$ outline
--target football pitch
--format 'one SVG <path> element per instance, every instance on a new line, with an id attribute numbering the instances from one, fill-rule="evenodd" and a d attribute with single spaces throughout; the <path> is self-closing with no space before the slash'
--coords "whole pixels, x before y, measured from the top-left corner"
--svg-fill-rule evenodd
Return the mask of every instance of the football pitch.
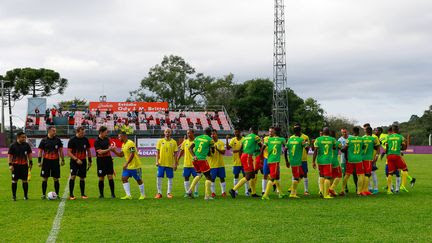
<path id="1" fill-rule="evenodd" d="M 411 192 L 394 195 L 386 195 L 381 187 L 385 186 L 384 161 L 378 161 L 378 171 L 380 194 L 368 198 L 353 195 L 354 186 L 350 178 L 350 192 L 349 196 L 326 200 L 320 199 L 317 193 L 317 170 L 312 169 L 309 163 L 309 181 L 311 195 L 300 199 L 278 199 L 274 193 L 269 201 L 263 201 L 259 198 L 245 198 L 243 187 L 236 199 L 218 197 L 212 201 L 204 201 L 202 196 L 204 192 L 204 181 L 200 181 L 200 197 L 196 199 L 185 199 L 181 167 L 175 172 L 173 199 L 165 198 L 167 181 L 162 182 L 164 198 L 158 200 L 153 198 L 156 192 L 156 169 L 153 158 L 142 158 L 143 165 L 143 178 L 145 185 L 147 200 L 138 201 L 139 191 L 135 182 L 131 180 L 131 189 L 134 199 L 125 201 L 119 199 L 124 193 L 120 179 L 122 160 L 116 158 L 115 163 L 117 175 L 115 179 L 117 199 L 106 198 L 98 199 L 98 185 L 95 166 L 89 170 L 85 192 L 90 198 L 86 200 L 66 201 L 63 215 L 57 237 L 57 242 L 138 242 L 161 241 L 201 242 L 232 241 L 276 242 L 345 241 L 391 241 L 432 242 L 432 155 L 406 155 L 406 160 L 412 176 L 417 178 L 417 183 L 414 188 L 408 187 Z M 61 200 L 41 201 L 41 180 L 39 176 L 40 169 L 36 166 L 33 170 L 33 175 L 29 185 L 29 201 L 23 201 L 21 182 L 19 182 L 16 202 L 11 201 L 10 177 L 6 159 L 2 159 L 0 183 L 0 238 L 2 242 L 45 242 L 50 234 Z M 281 183 L 285 192 L 291 183 L 291 171 L 283 166 L 281 173 Z M 64 193 L 69 171 L 69 159 L 62 169 L 60 196 Z M 227 189 L 231 188 L 233 183 L 231 159 L 226 156 Z M 261 175 L 258 176 L 257 191 L 261 191 Z M 53 191 L 53 183 L 51 178 L 48 184 L 48 191 Z M 109 185 L 105 181 L 105 196 L 109 195 Z M 79 183 L 75 183 L 75 194 L 79 196 Z M 216 180 L 216 192 L 220 195 L 219 181 Z M 299 194 L 303 193 L 303 183 L 299 184 Z"/>

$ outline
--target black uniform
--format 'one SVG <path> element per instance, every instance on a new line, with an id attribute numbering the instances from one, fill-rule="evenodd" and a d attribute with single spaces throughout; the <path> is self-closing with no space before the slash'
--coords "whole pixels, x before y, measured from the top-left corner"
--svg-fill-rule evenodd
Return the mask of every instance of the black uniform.
<path id="1" fill-rule="evenodd" d="M 64 148 L 61 140 L 57 137 L 56 137 L 51 138 L 47 137 L 42 139 L 39 145 L 39 149 L 43 151 L 43 160 L 41 172 L 41 177 L 47 178 L 50 177 L 56 178 L 60 178 L 59 150 Z"/>
<path id="2" fill-rule="evenodd" d="M 8 153 L 12 158 L 12 167 L 13 165 L 12 180 L 16 181 L 20 179 L 24 181 L 28 180 L 28 154 L 32 154 L 32 150 L 30 146 L 27 142 L 20 143 L 16 142 L 14 142 L 10 147 Z"/>
<path id="3" fill-rule="evenodd" d="M 87 149 L 91 147 L 90 146 L 89 140 L 85 137 L 79 138 L 75 136 L 69 140 L 68 145 L 68 149 L 71 149 L 72 154 L 83 162 L 82 163 L 81 165 L 76 162 L 77 161 L 71 158 L 70 163 L 70 165 L 71 175 L 76 176 L 80 176 L 78 177 L 84 178 L 86 177 L 87 169 L 87 160 L 86 162 Z"/>
<path id="4" fill-rule="evenodd" d="M 111 156 L 111 152 L 109 152 L 102 154 L 98 154 L 96 151 L 97 159 L 97 173 L 99 177 L 102 177 L 107 175 L 111 175 L 114 173 L 113 164 L 113 159 Z M 95 151 L 100 150 L 105 150 L 109 148 L 110 146 L 110 142 L 109 138 L 102 139 L 98 137 L 95 142 L 94 145 Z"/>

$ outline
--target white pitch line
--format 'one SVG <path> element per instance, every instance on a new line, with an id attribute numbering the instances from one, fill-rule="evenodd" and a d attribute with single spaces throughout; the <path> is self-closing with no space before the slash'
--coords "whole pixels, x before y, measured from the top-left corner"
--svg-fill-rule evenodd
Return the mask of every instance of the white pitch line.
<path id="1" fill-rule="evenodd" d="M 59 204 L 56 216 L 53 222 L 53 224 L 49 235 L 46 241 L 48 243 L 52 243 L 56 242 L 57 237 L 60 231 L 61 223 L 62 218 L 64 213 L 66 200 L 67 197 L 69 192 L 69 179 L 68 179 L 61 201 Z"/>

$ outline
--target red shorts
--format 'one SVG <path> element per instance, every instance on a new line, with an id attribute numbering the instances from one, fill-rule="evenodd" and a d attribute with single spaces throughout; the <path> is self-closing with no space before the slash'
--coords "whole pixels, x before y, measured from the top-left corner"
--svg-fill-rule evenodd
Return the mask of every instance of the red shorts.
<path id="1" fill-rule="evenodd" d="M 407 166 L 402 157 L 398 155 L 387 155 L 388 167 L 388 171 L 389 173 L 393 173 L 397 170 L 399 169 L 404 171 L 407 170 Z"/>
<path id="2" fill-rule="evenodd" d="M 270 172 L 270 176 L 273 180 L 274 179 L 278 180 L 280 176 L 280 168 L 279 163 L 269 163 L 268 165 Z"/>
<path id="3" fill-rule="evenodd" d="M 197 161 L 193 161 L 193 165 L 197 173 L 204 173 L 211 170 L 210 169 L 208 162 L 206 161 L 208 160 L 195 160 Z"/>
<path id="4" fill-rule="evenodd" d="M 332 176 L 332 166 L 331 164 L 328 164 L 324 165 L 318 165 L 319 167 L 319 173 L 320 177 L 322 177 L 331 178 Z"/>
<path id="5" fill-rule="evenodd" d="M 297 179 L 297 180 L 304 177 L 304 173 L 303 169 L 301 165 L 297 166 L 291 166 L 292 172 L 292 176 L 295 178 L 293 179 Z"/>
<path id="6" fill-rule="evenodd" d="M 342 171 L 340 166 L 337 166 L 339 167 L 332 168 L 332 177 L 335 178 L 342 178 Z"/>
<path id="7" fill-rule="evenodd" d="M 260 155 L 255 157 L 255 162 L 254 167 L 255 171 L 257 171 L 263 169 L 263 159 Z"/>
<path id="8" fill-rule="evenodd" d="M 241 157 L 241 161 L 243 168 L 244 171 L 247 172 L 254 172 L 254 165 L 253 156 L 248 154 L 243 153 Z"/>
<path id="9" fill-rule="evenodd" d="M 364 174 L 370 175 L 372 171 L 372 161 L 363 161 Z"/>
<path id="10" fill-rule="evenodd" d="M 346 165 L 346 169 L 345 173 L 348 174 L 352 175 L 355 169 L 356 174 L 364 174 L 364 171 L 363 162 L 354 163 L 350 162 L 347 162 Z"/>

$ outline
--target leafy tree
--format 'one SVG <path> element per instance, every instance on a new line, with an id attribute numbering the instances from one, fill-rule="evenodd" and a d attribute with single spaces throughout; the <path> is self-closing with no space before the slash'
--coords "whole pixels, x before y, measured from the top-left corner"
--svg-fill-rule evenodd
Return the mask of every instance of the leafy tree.
<path id="1" fill-rule="evenodd" d="M 38 97 L 49 96 L 57 94 L 63 94 L 66 87 L 67 87 L 68 83 L 67 79 L 61 77 L 59 73 L 53 70 L 41 68 L 42 69 L 26 68 L 18 68 L 7 72 L 7 77 L 9 73 L 17 78 L 14 87 L 14 94 L 20 94 L 24 96 L 30 94 L 34 97 Z"/>
<path id="2" fill-rule="evenodd" d="M 325 118 L 325 125 L 336 132 L 338 132 L 343 128 L 347 129 L 348 131 L 352 131 L 352 129 L 355 125 L 358 122 L 345 117 L 339 116 L 328 116 L 326 117 Z"/>
<path id="3" fill-rule="evenodd" d="M 207 76 L 201 73 L 197 73 L 194 68 L 185 61 L 182 57 L 171 55 L 164 57 L 161 63 L 151 68 L 147 76 L 141 82 L 139 89 L 130 92 L 130 97 L 127 101 L 167 101 L 171 107 L 176 108 L 183 106 L 190 106 L 203 105 L 207 102 L 206 98 L 210 98 L 211 94 L 215 94 L 219 92 L 225 87 L 229 87 L 232 83 L 232 75 L 228 75 L 223 79 L 216 79 L 210 76 Z"/>
<path id="4" fill-rule="evenodd" d="M 428 109 L 424 111 L 423 115 L 420 117 L 416 115 L 412 115 L 409 121 L 400 124 L 400 130 L 402 134 L 408 137 L 411 145 L 428 145 L 429 134 L 432 134 L 432 104 Z"/>
<path id="5" fill-rule="evenodd" d="M 88 106 L 88 104 L 87 100 L 83 99 L 82 99 L 75 97 L 74 99 L 70 100 L 60 101 L 58 104 L 59 107 L 64 107 L 62 108 L 66 109 L 70 108 L 74 103 L 77 107 L 83 107 Z"/>

